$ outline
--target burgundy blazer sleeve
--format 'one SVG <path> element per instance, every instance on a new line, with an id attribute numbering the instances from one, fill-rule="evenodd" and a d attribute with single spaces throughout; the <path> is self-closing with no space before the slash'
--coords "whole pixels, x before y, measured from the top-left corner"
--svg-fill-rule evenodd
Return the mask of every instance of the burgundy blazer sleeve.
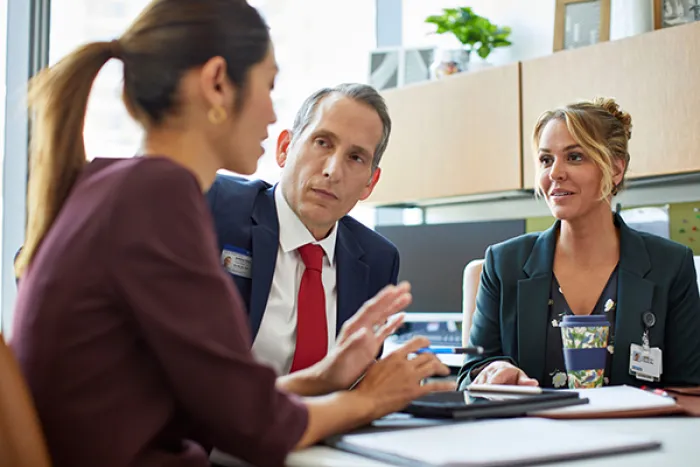
<path id="1" fill-rule="evenodd" d="M 273 370 L 255 362 L 250 351 L 251 339 L 241 300 L 233 285 L 219 265 L 216 241 L 209 212 L 199 186 L 191 173 L 167 161 L 157 164 L 143 164 L 124 188 L 126 194 L 113 213 L 118 219 L 114 233 L 120 256 L 113 256 L 114 283 L 128 302 L 146 345 L 152 350 L 177 399 L 189 416 L 204 429 L 210 441 L 223 451 L 234 453 L 254 465 L 280 465 L 304 433 L 308 416 L 306 409 L 295 397 L 279 391 L 275 386 L 276 376 Z"/>

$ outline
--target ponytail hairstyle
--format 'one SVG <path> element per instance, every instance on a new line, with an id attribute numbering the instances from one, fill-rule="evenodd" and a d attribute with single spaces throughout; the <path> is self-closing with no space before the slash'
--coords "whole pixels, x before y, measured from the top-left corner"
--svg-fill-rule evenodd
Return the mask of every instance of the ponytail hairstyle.
<path id="1" fill-rule="evenodd" d="M 131 116 L 147 129 L 162 124 L 165 117 L 178 111 L 177 91 L 181 79 L 186 72 L 219 55 L 227 61 L 227 77 L 238 90 L 234 113 L 241 109 L 246 97 L 248 71 L 252 66 L 262 61 L 269 50 L 270 38 L 268 29 L 259 13 L 244 0 L 152 0 L 118 41 L 88 43 L 65 57 L 55 65 L 43 70 L 30 80 L 28 102 L 32 120 L 29 150 L 29 176 L 27 200 L 28 217 L 25 241 L 15 263 L 15 273 L 18 278 L 25 272 L 68 197 L 75 182 L 87 162 L 83 135 L 88 99 L 93 82 L 103 65 L 113 57 L 124 62 L 123 101 Z"/>
<path id="2" fill-rule="evenodd" d="M 85 146 L 82 133 L 89 94 L 94 79 L 101 68 L 111 57 L 109 41 L 84 45 L 52 67 L 43 70 L 30 81 L 28 100 L 32 116 L 31 136 L 29 151 L 29 177 L 27 200 L 28 218 L 25 242 L 15 264 L 16 275 L 20 277 L 31 260 L 56 217 L 78 175 L 86 162 Z"/>

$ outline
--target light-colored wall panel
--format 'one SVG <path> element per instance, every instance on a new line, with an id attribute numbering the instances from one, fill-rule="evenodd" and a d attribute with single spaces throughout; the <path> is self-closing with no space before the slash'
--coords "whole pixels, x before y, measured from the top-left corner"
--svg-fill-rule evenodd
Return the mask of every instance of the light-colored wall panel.
<path id="1" fill-rule="evenodd" d="M 381 163 L 383 173 L 380 181 L 368 202 L 372 204 L 384 204 L 517 189 L 521 188 L 521 156 L 519 72 L 518 63 L 474 72 L 451 76 L 441 80 L 384 92 L 393 122 L 393 130 L 387 151 Z"/>
<path id="2" fill-rule="evenodd" d="M 522 80 L 524 183 L 526 187 L 533 187 L 534 167 L 531 144 L 531 133 L 538 117 L 544 111 L 581 99 L 588 99 L 598 96 L 614 97 L 632 117 L 633 128 L 630 144 L 631 161 L 629 174 L 631 178 L 676 173 L 700 171 L 700 54 L 700 22 L 579 49 L 561 52 L 543 58 L 522 62 Z"/>

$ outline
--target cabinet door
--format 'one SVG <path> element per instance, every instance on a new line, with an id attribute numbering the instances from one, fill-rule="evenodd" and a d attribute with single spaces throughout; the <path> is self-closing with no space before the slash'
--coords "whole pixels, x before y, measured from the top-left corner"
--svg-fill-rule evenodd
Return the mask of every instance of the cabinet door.
<path id="1" fill-rule="evenodd" d="M 597 96 L 613 97 L 632 117 L 632 136 L 629 149 L 631 159 L 628 177 L 632 178 L 700 171 L 700 63 L 700 22 L 644 34 L 626 39 L 558 53 L 542 58 L 522 63 L 522 80 L 524 183 L 526 187 L 533 187 L 535 174 L 532 143 L 532 130 L 540 114 L 547 110 L 582 99 L 591 99 Z"/>
<path id="2" fill-rule="evenodd" d="M 393 130 L 387 150 L 381 162 L 382 176 L 368 203 L 373 204 L 392 204 L 481 193 L 515 190 L 522 187 L 521 146 L 519 100 L 519 81 L 520 65 L 516 63 L 452 76 L 439 80 L 384 92 L 393 122 Z"/>

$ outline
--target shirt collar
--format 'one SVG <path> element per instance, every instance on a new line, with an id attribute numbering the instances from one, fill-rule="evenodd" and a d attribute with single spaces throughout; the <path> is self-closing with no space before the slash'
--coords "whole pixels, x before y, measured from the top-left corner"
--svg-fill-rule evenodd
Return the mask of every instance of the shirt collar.
<path id="1" fill-rule="evenodd" d="M 315 239 L 291 208 L 283 194 L 279 183 L 274 189 L 274 194 L 280 231 L 279 240 L 282 250 L 286 253 L 295 250 L 304 245 L 309 243 L 321 246 L 325 253 L 330 263 L 333 265 L 337 234 L 337 221 L 328 236 L 320 241 L 316 241 Z"/>

